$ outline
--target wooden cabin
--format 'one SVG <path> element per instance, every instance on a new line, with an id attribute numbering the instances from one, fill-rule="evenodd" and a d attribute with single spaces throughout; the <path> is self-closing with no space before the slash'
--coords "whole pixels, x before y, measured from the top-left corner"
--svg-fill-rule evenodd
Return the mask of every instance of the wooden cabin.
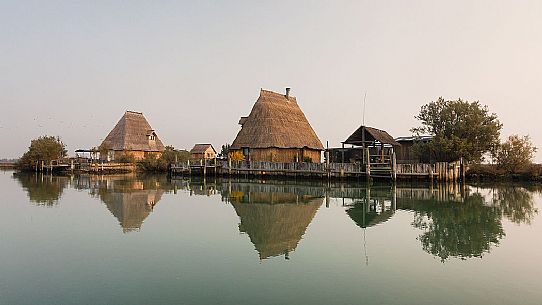
<path id="1" fill-rule="evenodd" d="M 191 159 L 212 159 L 216 158 L 217 154 L 216 150 L 214 148 L 211 144 L 195 144 L 195 146 L 191 149 L 190 153 L 191 155 Z"/>
<path id="2" fill-rule="evenodd" d="M 132 156 L 136 160 L 140 160 L 149 154 L 158 158 L 165 149 L 163 144 L 144 116 L 141 112 L 126 111 L 122 117 L 100 145 L 100 151 L 107 150 L 107 155 L 101 155 L 100 159 L 109 161 L 113 161 L 123 156 Z"/>
<path id="3" fill-rule="evenodd" d="M 297 103 L 296 98 L 289 94 L 289 87 L 284 94 L 278 93 L 262 89 L 258 98 L 249 115 L 240 119 L 239 123 L 242 127 L 230 148 L 230 155 L 241 153 L 245 160 L 256 161 L 285 162 L 309 162 L 320 163 L 323 146 L 304 114 Z"/>
<path id="4" fill-rule="evenodd" d="M 342 148 L 334 148 L 328 149 L 330 160 L 333 163 L 365 163 L 364 149 L 368 148 L 371 156 L 390 156 L 397 148 L 401 146 L 390 134 L 383 130 L 366 126 L 359 126 L 342 144 Z M 352 147 L 344 147 L 350 145 Z"/>
<path id="5" fill-rule="evenodd" d="M 431 136 L 406 136 L 404 137 L 399 137 L 395 139 L 395 140 L 402 145 L 396 150 L 397 162 L 400 163 L 430 163 L 430 156 L 421 156 L 415 152 L 413 148 L 416 143 L 428 143 L 432 141 L 433 137 Z"/>

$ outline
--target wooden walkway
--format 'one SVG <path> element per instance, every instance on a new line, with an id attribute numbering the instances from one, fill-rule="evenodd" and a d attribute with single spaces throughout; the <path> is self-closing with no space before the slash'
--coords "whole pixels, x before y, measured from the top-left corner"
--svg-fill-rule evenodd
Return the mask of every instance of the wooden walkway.
<path id="1" fill-rule="evenodd" d="M 458 181 L 464 177 L 464 166 L 459 162 L 448 163 L 442 162 L 431 164 L 396 164 L 393 157 L 373 156 L 367 164 L 357 163 L 308 163 L 300 162 L 286 163 L 259 161 L 230 161 L 210 159 L 175 164 L 171 166 L 171 175 L 198 176 L 206 176 L 210 175 L 221 176 L 240 176 L 245 177 L 252 176 L 256 177 L 313 178 L 330 180 L 335 179 L 381 179 L 394 181 L 400 179 L 415 179 L 431 181 Z"/>

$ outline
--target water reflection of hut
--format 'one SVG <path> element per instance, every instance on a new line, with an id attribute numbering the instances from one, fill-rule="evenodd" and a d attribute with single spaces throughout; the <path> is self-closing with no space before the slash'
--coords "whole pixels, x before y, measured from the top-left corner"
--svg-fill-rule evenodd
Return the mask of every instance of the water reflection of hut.
<path id="1" fill-rule="evenodd" d="M 365 197 L 351 205 L 346 211 L 350 218 L 361 228 L 366 228 L 374 226 L 387 221 L 394 215 L 396 208 L 396 193 L 395 188 L 387 188 L 373 189 L 367 188 L 365 191 Z"/>
<path id="2" fill-rule="evenodd" d="M 136 190 L 125 192 L 121 192 L 109 191 L 101 192 L 100 197 L 110 211 L 118 220 L 125 233 L 128 232 L 140 229 L 144 221 L 148 216 L 152 212 L 153 208 L 160 199 L 164 191 L 162 190 L 148 189 L 146 190 Z"/>
<path id="3" fill-rule="evenodd" d="M 237 197 L 232 198 L 231 203 L 240 219 L 239 230 L 247 234 L 254 245 L 259 254 L 260 259 L 264 259 L 276 256 L 284 255 L 288 259 L 289 252 L 294 251 L 305 233 L 305 231 L 323 202 L 323 198 L 317 198 L 306 196 L 299 196 L 295 194 L 287 193 L 250 193 L 250 195 L 238 194 L 236 191 Z"/>
<path id="4" fill-rule="evenodd" d="M 378 211 L 373 205 L 368 205 L 363 203 L 361 204 L 357 204 L 347 210 L 347 213 L 349 216 L 359 227 L 364 228 L 371 227 L 376 225 L 388 221 L 392 217 L 394 213 L 393 209 L 386 209 Z"/>

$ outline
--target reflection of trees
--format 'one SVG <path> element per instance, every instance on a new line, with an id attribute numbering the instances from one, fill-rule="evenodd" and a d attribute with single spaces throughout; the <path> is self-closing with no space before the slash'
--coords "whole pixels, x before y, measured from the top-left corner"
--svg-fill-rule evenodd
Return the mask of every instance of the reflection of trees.
<path id="1" fill-rule="evenodd" d="M 500 209 L 501 214 L 513 222 L 519 224 L 524 223 L 529 225 L 538 211 L 535 206 L 532 193 L 523 187 L 513 186 L 508 187 L 503 187 L 496 189 L 493 193 L 492 204 Z"/>
<path id="2" fill-rule="evenodd" d="M 28 195 L 30 201 L 39 205 L 52 206 L 58 203 L 65 187 L 67 187 L 69 179 L 68 177 L 36 174 L 28 173 L 18 173 L 13 175 L 19 182 Z"/>
<path id="3" fill-rule="evenodd" d="M 447 202 L 425 201 L 418 202 L 412 201 L 409 208 L 415 211 L 414 227 L 425 230 L 419 238 L 425 251 L 441 258 L 443 261 L 450 257 L 466 258 L 471 257 L 481 257 L 484 253 L 489 252 L 491 247 L 497 245 L 505 235 L 501 222 L 501 214 L 499 208 L 485 205 L 483 197 L 479 193 L 465 198 L 464 202 Z"/>

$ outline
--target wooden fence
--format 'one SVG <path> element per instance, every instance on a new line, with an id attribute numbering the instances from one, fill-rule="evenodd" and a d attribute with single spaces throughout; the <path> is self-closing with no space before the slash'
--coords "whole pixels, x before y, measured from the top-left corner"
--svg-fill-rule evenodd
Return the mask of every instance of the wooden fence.
<path id="1" fill-rule="evenodd" d="M 261 161 L 239 161 L 208 159 L 175 164 L 171 168 L 172 174 L 189 174 L 206 175 L 210 174 L 225 175 L 287 176 L 327 177 L 328 179 L 336 177 L 343 178 L 381 178 L 393 180 L 400 179 L 413 179 L 417 178 L 426 180 L 457 181 L 464 177 L 464 167 L 461 161 L 448 163 L 440 162 L 433 164 L 396 164 L 394 158 L 382 158 L 370 159 L 366 164 L 358 163 L 319 163 L 297 162 L 288 163 Z"/>

